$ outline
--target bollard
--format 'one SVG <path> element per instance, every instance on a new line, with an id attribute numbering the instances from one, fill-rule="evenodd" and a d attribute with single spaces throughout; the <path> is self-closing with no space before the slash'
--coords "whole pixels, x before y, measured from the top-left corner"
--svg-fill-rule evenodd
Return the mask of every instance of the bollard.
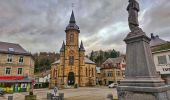
<path id="1" fill-rule="evenodd" d="M 51 100 L 61 100 L 59 96 L 55 96 L 51 98 L 53 99 Z"/>
<path id="2" fill-rule="evenodd" d="M 54 96 L 55 95 L 51 93 L 50 97 L 51 95 L 50 100 L 54 100 L 52 99 Z"/>
<path id="3" fill-rule="evenodd" d="M 59 93 L 60 100 L 64 100 L 64 93 Z"/>
<path id="4" fill-rule="evenodd" d="M 51 96 L 51 93 L 47 93 L 47 100 L 50 100 Z"/>
<path id="5" fill-rule="evenodd" d="M 13 96 L 8 96 L 8 100 L 13 100 Z"/>
<path id="6" fill-rule="evenodd" d="M 112 94 L 108 94 L 107 96 L 107 100 L 113 100 L 113 95 Z"/>

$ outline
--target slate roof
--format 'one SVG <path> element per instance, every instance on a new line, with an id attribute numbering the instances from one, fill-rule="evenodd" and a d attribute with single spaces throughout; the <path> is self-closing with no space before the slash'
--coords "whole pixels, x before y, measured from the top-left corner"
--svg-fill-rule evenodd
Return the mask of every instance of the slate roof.
<path id="1" fill-rule="evenodd" d="M 80 46 L 79 50 L 81 51 L 85 51 L 85 50 L 82 40 Z"/>
<path id="2" fill-rule="evenodd" d="M 124 59 L 121 55 L 121 57 L 113 58 L 108 58 L 103 64 L 111 63 L 114 64 L 119 63 Z"/>
<path id="3" fill-rule="evenodd" d="M 78 30 L 76 31 L 80 32 L 79 28 L 76 24 L 75 17 L 74 16 L 74 12 L 72 10 L 72 12 L 69 23 L 66 28 L 65 32 L 67 32 L 69 30 Z"/>
<path id="4" fill-rule="evenodd" d="M 22 47 L 18 44 L 13 43 L 3 42 L 0 41 L 0 53 L 4 53 L 15 54 L 30 55 L 32 54 L 28 52 Z"/>
<path id="5" fill-rule="evenodd" d="M 86 57 L 85 58 L 85 64 L 94 64 L 96 63 L 92 61 Z M 58 60 L 53 63 L 51 64 L 59 64 L 60 62 L 60 60 Z"/>
<path id="6" fill-rule="evenodd" d="M 92 61 L 86 57 L 85 58 L 85 63 L 88 64 L 94 64 L 96 63 Z"/>
<path id="7" fill-rule="evenodd" d="M 157 34 L 155 37 L 153 33 L 151 33 L 151 37 L 150 46 L 153 47 L 151 46 L 156 46 L 161 45 L 167 43 L 167 41 L 166 41 L 162 39 L 161 40 Z"/>
<path id="8" fill-rule="evenodd" d="M 51 64 L 59 64 L 60 62 L 60 60 L 58 60 L 53 63 Z"/>
<path id="9" fill-rule="evenodd" d="M 65 48 L 65 44 L 63 40 L 62 48 L 61 46 L 60 52 L 64 52 Z"/>

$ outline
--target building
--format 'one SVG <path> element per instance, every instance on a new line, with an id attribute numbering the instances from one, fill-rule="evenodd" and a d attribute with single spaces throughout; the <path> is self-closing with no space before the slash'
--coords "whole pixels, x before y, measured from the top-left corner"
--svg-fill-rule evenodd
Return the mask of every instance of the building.
<path id="1" fill-rule="evenodd" d="M 98 85 L 102 85 L 102 80 L 101 71 L 101 67 L 96 67 L 96 84 Z"/>
<path id="2" fill-rule="evenodd" d="M 51 69 L 51 75 L 50 88 L 53 88 L 54 86 L 69 85 L 74 85 L 76 84 L 80 86 L 92 86 L 96 85 L 96 66 L 94 62 L 85 57 L 85 49 L 83 45 L 83 44 L 82 40 L 79 48 L 79 36 L 80 30 L 76 23 L 73 11 L 72 12 L 68 26 L 67 26 L 65 31 L 66 33 L 66 45 L 64 41 L 60 50 L 60 60 L 57 61 L 52 64 Z"/>
<path id="3" fill-rule="evenodd" d="M 102 84 L 104 85 L 108 85 L 112 83 L 120 83 L 118 82 L 124 78 L 125 67 L 126 65 L 125 56 L 119 56 L 121 57 L 113 58 L 108 58 L 102 65 L 101 70 Z"/>
<path id="4" fill-rule="evenodd" d="M 151 33 L 151 40 L 150 44 L 152 52 L 153 58 L 156 68 L 157 72 L 161 75 L 162 79 L 164 79 L 166 84 L 170 84 L 170 42 L 164 40 L 158 37 L 160 36 L 156 35 L 155 37 L 153 33 Z"/>
<path id="5" fill-rule="evenodd" d="M 4 89 L 5 91 L 10 92 L 27 91 L 30 89 L 33 77 L 34 77 L 34 61 L 32 55 L 28 52 L 22 47 L 18 44 L 13 43 L 1 42 L 0 43 L 0 87 Z"/>
<path id="6" fill-rule="evenodd" d="M 52 70 L 44 70 L 46 71 L 40 72 L 35 74 L 35 88 L 42 88 L 40 87 L 47 88 L 48 87 L 50 80 L 50 75 L 51 77 L 50 72 Z"/>

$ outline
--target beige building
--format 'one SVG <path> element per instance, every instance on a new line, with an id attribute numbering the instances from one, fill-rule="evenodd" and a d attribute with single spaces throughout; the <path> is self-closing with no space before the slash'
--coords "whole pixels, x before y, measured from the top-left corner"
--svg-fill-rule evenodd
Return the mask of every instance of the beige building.
<path id="1" fill-rule="evenodd" d="M 31 83 L 34 76 L 34 61 L 32 55 L 23 48 L 18 44 L 4 42 L 0 42 L 0 87 L 10 87 L 16 88 L 20 87 L 21 88 L 24 83 L 24 87 L 27 87 L 28 84 L 26 83 Z M 14 91 L 18 91 L 20 90 L 16 90 Z"/>
<path id="2" fill-rule="evenodd" d="M 102 65 L 101 70 L 102 84 L 104 85 L 108 85 L 112 83 L 120 83 L 118 82 L 124 78 L 125 67 L 126 65 L 125 56 L 120 56 L 122 57 L 112 58 L 108 58 Z"/>
<path id="3" fill-rule="evenodd" d="M 156 68 L 157 72 L 161 75 L 162 79 L 164 79 L 166 83 L 166 84 L 170 84 L 170 42 L 160 39 L 158 35 L 154 36 L 152 32 L 151 36 L 151 40 L 150 44 L 152 52 L 153 58 Z"/>
<path id="4" fill-rule="evenodd" d="M 96 85 L 96 66 L 94 62 L 85 57 L 85 51 L 82 40 L 79 48 L 79 35 L 80 31 L 78 25 L 77 27 L 76 22 L 74 17 L 74 13 L 72 12 L 68 26 L 67 26 L 65 31 L 66 33 L 66 44 L 63 42 L 62 46 L 60 50 L 60 60 L 57 61 L 52 64 L 51 69 L 51 75 L 50 88 L 53 88 L 54 86 L 69 85 L 71 86 L 76 84 L 80 86 L 92 86 Z"/>

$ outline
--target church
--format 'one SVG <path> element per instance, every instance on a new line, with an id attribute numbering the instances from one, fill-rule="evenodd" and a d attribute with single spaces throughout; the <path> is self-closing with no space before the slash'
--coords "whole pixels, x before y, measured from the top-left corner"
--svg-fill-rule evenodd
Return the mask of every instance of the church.
<path id="1" fill-rule="evenodd" d="M 79 38 L 80 30 L 78 25 L 76 25 L 76 21 L 74 16 L 74 12 L 72 10 L 72 12 L 69 23 L 66 28 L 65 30 L 66 36 L 66 42 L 63 41 L 62 48 L 61 46 L 60 53 L 60 59 L 51 64 L 51 78 L 49 86 L 49 88 L 52 88 L 56 86 L 60 87 L 63 86 L 72 86 L 76 85 L 81 86 L 95 86 L 96 84 L 96 64 L 92 61 L 85 57 L 85 49 L 83 45 L 83 44 L 82 40 L 80 44 L 79 43 Z"/>

